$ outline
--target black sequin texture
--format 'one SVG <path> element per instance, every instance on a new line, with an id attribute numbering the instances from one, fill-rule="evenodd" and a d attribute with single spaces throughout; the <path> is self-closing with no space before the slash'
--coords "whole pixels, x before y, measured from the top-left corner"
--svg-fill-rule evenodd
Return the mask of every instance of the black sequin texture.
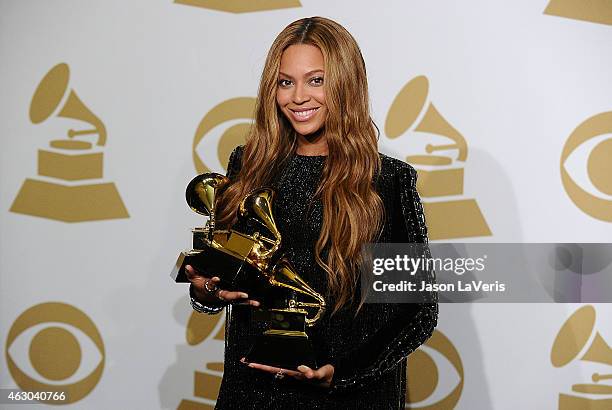
<path id="1" fill-rule="evenodd" d="M 251 320 L 252 308 L 248 306 L 228 305 L 225 336 L 224 374 L 216 409 L 281 409 L 294 408 L 317 409 L 404 409 L 406 378 L 406 357 L 430 337 L 437 323 L 438 312 L 437 295 L 432 292 L 431 303 L 417 304 L 365 304 L 355 318 L 353 308 L 344 309 L 332 316 L 326 314 L 314 327 L 306 329 L 320 364 L 334 364 L 335 372 L 331 388 L 322 388 L 286 377 L 282 380 L 275 380 L 273 375 L 246 366 L 238 361 L 247 353 L 255 337 L 262 329 Z M 322 204 L 312 199 L 317 188 L 326 157 L 294 155 L 274 185 L 277 194 L 274 207 L 274 215 L 283 239 L 284 250 L 298 272 L 319 293 L 326 295 L 326 274 L 315 262 L 314 249 L 322 224 Z M 416 171 L 406 163 L 381 154 L 382 168 L 375 185 L 385 207 L 385 222 L 379 242 L 427 243 L 427 232 L 421 203 L 416 190 Z M 240 169 L 242 147 L 237 147 L 231 155 L 227 175 L 232 179 Z M 425 279 L 432 283 L 436 280 L 431 271 Z M 216 313 L 214 306 L 204 313 Z"/>

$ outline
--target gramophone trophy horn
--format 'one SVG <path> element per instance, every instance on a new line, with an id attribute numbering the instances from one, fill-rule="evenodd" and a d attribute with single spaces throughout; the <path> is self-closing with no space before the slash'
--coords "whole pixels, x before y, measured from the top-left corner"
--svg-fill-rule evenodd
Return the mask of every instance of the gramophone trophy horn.
<path id="1" fill-rule="evenodd" d="M 312 368 L 318 367 L 313 348 L 306 332 L 306 327 L 312 326 L 320 319 L 326 308 L 324 298 L 307 284 L 295 271 L 288 260 L 282 257 L 268 274 L 270 282 L 275 288 L 281 290 L 276 297 L 275 306 L 279 305 L 279 293 L 282 300 L 279 307 L 272 307 L 259 312 L 256 318 L 267 323 L 268 329 L 258 336 L 255 343 L 245 358 L 248 362 L 260 363 L 287 369 L 295 369 L 302 364 Z"/>
<path id="2" fill-rule="evenodd" d="M 254 230 L 247 224 L 249 232 L 241 232 L 233 227 L 218 229 L 215 224 L 219 193 L 228 185 L 229 179 L 219 174 L 208 173 L 197 176 L 187 185 L 186 196 L 187 202 L 192 210 L 209 218 L 205 226 L 193 229 L 193 249 L 180 254 L 171 275 L 176 282 L 188 282 L 183 268 L 189 263 L 205 275 L 221 277 L 221 288 L 232 290 L 245 290 L 252 298 L 262 301 L 261 309 L 255 312 L 254 318 L 266 322 L 267 329 L 257 340 L 247 357 L 249 361 L 294 369 L 301 364 L 316 367 L 315 355 L 305 330 L 307 326 L 313 326 L 325 311 L 325 299 L 302 279 L 281 252 L 281 236 L 273 216 L 274 191 L 270 188 L 257 189 L 249 193 L 240 203 L 238 215 L 242 222 L 251 221 L 255 222 Z"/>
<path id="3" fill-rule="evenodd" d="M 191 209 L 198 213 L 209 217 L 215 213 L 215 201 L 219 191 L 229 183 L 229 178 L 219 174 L 202 174 L 192 180 L 189 184 L 186 190 L 186 201 Z"/>
<path id="4" fill-rule="evenodd" d="M 215 211 L 216 199 L 219 191 L 225 187 L 229 182 L 229 178 L 223 175 L 210 173 L 200 175 L 192 180 L 189 184 L 186 190 L 186 200 L 190 208 L 194 211 L 198 213 L 209 217 L 207 234 L 214 231 L 216 222 L 215 217 Z"/>
<path id="5" fill-rule="evenodd" d="M 284 288 L 289 290 L 295 292 L 297 297 L 305 297 L 311 300 L 310 302 L 299 300 L 296 297 L 294 308 L 298 311 L 302 311 L 308 314 L 308 309 L 314 309 L 314 313 L 311 318 L 306 315 L 305 322 L 307 326 L 312 326 L 317 322 L 325 311 L 326 306 L 324 298 L 317 292 L 313 289 L 299 276 L 286 258 L 282 258 L 274 267 L 271 274 L 270 281 L 273 286 Z"/>
<path id="6" fill-rule="evenodd" d="M 189 264 L 207 276 L 218 276 L 221 280 L 221 287 L 235 291 L 261 277 L 249 259 L 261 240 L 253 236 L 230 229 L 216 229 L 216 206 L 219 192 L 229 184 L 229 178 L 216 173 L 206 173 L 197 176 L 188 184 L 185 195 L 187 203 L 193 211 L 208 217 L 205 226 L 192 229 L 193 239 L 193 250 L 181 252 L 173 269 L 171 275 L 176 282 L 188 282 L 184 269 Z"/>
<path id="7" fill-rule="evenodd" d="M 253 191 L 243 199 L 239 207 L 239 214 L 241 217 L 251 219 L 267 230 L 274 238 L 270 238 L 264 234 L 256 233 L 260 241 L 254 250 L 253 255 L 251 255 L 251 259 L 255 265 L 260 266 L 264 271 L 267 267 L 270 259 L 278 250 L 281 244 L 281 235 L 277 228 L 272 212 L 272 205 L 275 194 L 273 190 L 269 188 L 261 188 Z"/>

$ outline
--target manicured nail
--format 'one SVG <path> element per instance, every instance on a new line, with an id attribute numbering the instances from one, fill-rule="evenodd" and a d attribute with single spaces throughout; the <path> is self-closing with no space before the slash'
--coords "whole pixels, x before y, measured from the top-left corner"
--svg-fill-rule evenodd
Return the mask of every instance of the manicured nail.
<path id="1" fill-rule="evenodd" d="M 299 365 L 297 369 L 304 372 L 311 370 L 308 366 L 303 365 Z"/>
<path id="2" fill-rule="evenodd" d="M 248 298 L 248 294 L 244 293 L 241 293 L 240 297 L 242 298 L 246 298 L 244 299 Z"/>

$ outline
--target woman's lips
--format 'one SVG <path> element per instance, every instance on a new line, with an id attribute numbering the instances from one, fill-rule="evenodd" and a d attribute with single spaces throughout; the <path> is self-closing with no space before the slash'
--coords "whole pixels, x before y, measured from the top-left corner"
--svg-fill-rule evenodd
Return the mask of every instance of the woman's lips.
<path id="1" fill-rule="evenodd" d="M 294 110 L 289 109 L 294 119 L 299 122 L 304 122 L 309 120 L 315 115 L 319 108 L 318 106 L 317 108 L 308 109 Z"/>

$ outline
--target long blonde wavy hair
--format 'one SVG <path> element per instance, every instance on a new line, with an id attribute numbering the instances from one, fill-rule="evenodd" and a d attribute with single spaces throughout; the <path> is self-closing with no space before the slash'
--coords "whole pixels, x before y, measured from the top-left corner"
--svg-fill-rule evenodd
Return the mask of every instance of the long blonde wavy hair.
<path id="1" fill-rule="evenodd" d="M 234 222 L 240 201 L 250 190 L 269 184 L 297 148 L 296 135 L 291 125 L 277 106 L 276 95 L 281 57 L 285 49 L 294 44 L 307 44 L 317 46 L 323 54 L 325 67 L 324 90 L 328 113 L 324 125 L 328 148 L 328 155 L 315 197 L 323 203 L 323 224 L 315 249 L 315 260 L 327 273 L 329 295 L 333 301 L 333 312 L 354 301 L 359 275 L 358 265 L 361 259 L 360 249 L 364 243 L 375 240 L 381 229 L 383 217 L 383 204 L 373 185 L 373 179 L 380 169 L 376 128 L 370 116 L 368 89 L 365 64 L 357 43 L 346 29 L 334 21 L 319 16 L 295 21 L 286 27 L 277 37 L 270 48 L 261 77 L 254 115 L 255 119 L 244 146 L 241 169 L 234 182 L 220 197 L 218 221 L 224 226 Z M 324 250 L 328 250 L 326 261 L 321 258 Z"/>

